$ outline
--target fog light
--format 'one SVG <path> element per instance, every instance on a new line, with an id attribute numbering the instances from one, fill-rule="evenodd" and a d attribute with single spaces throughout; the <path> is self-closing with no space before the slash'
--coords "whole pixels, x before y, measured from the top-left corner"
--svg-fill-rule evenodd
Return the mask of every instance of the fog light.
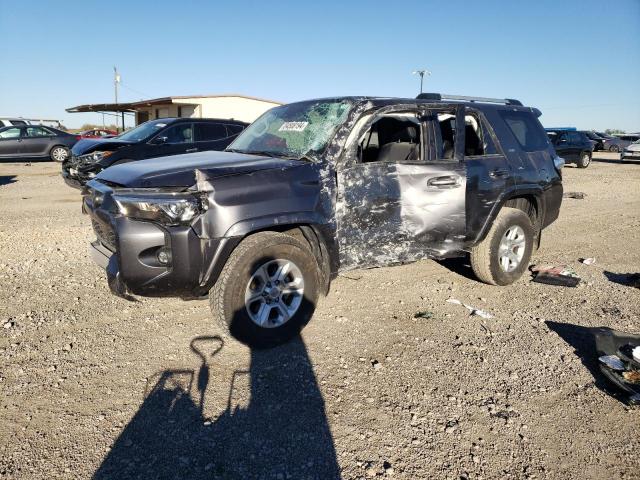
<path id="1" fill-rule="evenodd" d="M 160 263 L 164 265 L 167 265 L 171 263 L 171 251 L 170 249 L 165 247 L 166 248 L 161 248 L 157 253 L 157 258 Z"/>

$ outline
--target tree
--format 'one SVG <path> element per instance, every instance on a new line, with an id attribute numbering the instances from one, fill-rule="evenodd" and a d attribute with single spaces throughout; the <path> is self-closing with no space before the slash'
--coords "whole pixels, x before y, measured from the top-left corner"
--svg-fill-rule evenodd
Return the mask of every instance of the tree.
<path id="1" fill-rule="evenodd" d="M 607 129 L 606 128 L 605 133 L 609 135 L 618 134 L 623 134 L 627 133 L 623 130 L 617 129 Z"/>

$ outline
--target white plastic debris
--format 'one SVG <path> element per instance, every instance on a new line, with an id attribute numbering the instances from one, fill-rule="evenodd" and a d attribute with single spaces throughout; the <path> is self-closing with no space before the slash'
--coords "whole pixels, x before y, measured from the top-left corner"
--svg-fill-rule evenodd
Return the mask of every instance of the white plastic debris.
<path id="1" fill-rule="evenodd" d="M 607 355 L 599 357 L 599 361 L 608 367 L 613 370 L 621 371 L 625 370 L 625 365 L 619 357 L 615 355 Z"/>
<path id="2" fill-rule="evenodd" d="M 589 257 L 591 258 L 584 258 L 580 260 L 581 262 L 582 263 L 586 265 L 592 265 L 596 263 L 596 260 L 597 259 Z"/>
<path id="3" fill-rule="evenodd" d="M 632 353 L 633 359 L 638 362 L 640 362 L 640 346 L 636 346 L 638 347 L 633 348 Z"/>
<path id="4" fill-rule="evenodd" d="M 463 306 L 470 311 L 470 315 L 476 315 L 482 318 L 487 319 L 493 318 L 493 315 L 483 310 L 475 308 L 475 307 L 465 304 L 459 300 L 454 298 L 451 298 L 446 300 L 448 304 L 449 303 Z"/>

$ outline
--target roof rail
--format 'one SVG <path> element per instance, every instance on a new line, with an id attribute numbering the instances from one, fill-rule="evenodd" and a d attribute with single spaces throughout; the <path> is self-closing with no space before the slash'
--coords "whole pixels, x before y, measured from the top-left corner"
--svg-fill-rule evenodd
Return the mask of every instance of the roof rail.
<path id="1" fill-rule="evenodd" d="M 445 100 L 466 101 L 471 102 L 494 103 L 504 104 L 507 105 L 522 106 L 522 104 L 519 100 L 513 99 L 503 99 L 483 97 L 478 97 L 454 95 L 434 93 L 421 93 L 415 98 L 426 100 Z"/>

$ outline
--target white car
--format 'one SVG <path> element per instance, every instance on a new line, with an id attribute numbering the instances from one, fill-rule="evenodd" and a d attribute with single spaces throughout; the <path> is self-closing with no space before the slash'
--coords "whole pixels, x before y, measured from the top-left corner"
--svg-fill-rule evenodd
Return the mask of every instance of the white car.
<path id="1" fill-rule="evenodd" d="M 621 154 L 621 161 L 628 160 L 636 160 L 640 161 L 640 139 L 625 147 Z"/>

